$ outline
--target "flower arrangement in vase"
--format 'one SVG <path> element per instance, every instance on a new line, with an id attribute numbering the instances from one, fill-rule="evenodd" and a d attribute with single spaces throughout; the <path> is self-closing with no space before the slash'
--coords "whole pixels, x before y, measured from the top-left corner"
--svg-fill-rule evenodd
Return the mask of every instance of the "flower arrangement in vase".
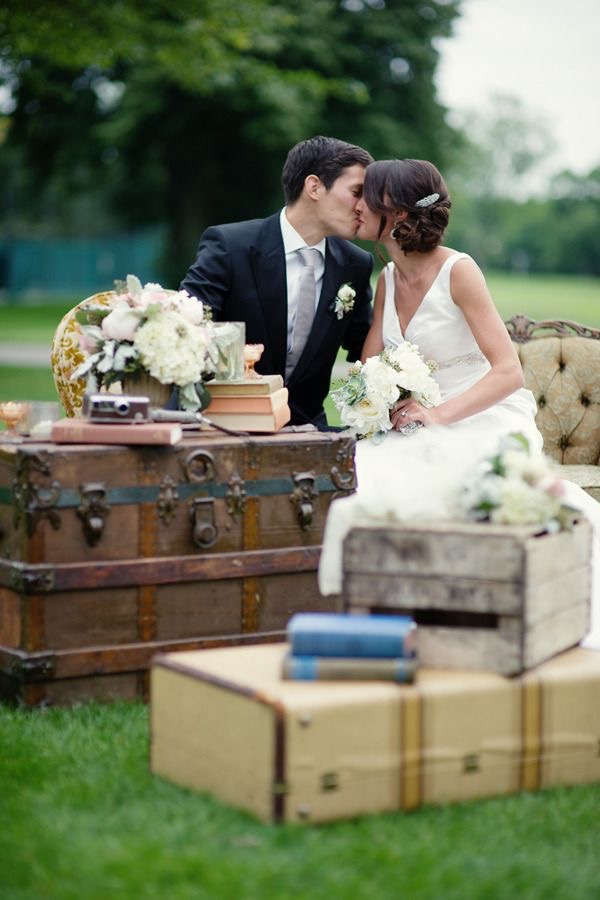
<path id="1" fill-rule="evenodd" d="M 81 334 L 80 344 L 87 356 L 72 376 L 72 381 L 87 375 L 89 391 L 97 391 L 120 382 L 126 392 L 150 395 L 153 402 L 165 405 L 174 384 L 179 388 L 179 404 L 182 409 L 196 410 L 206 405 L 205 382 L 214 376 L 219 364 L 220 339 L 207 309 L 202 302 L 183 291 L 168 290 L 155 283 L 142 284 L 136 276 L 128 274 L 126 282 L 116 282 L 117 295 L 111 307 L 90 305 L 76 314 Z"/>

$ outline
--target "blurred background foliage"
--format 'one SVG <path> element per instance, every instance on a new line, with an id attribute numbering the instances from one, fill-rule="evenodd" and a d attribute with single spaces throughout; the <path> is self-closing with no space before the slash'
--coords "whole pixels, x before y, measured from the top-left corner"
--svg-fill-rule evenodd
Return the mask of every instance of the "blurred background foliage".
<path id="1" fill-rule="evenodd" d="M 200 234 L 208 224 L 262 216 L 281 207 L 280 171 L 289 147 L 312 134 L 330 134 L 366 147 L 375 158 L 416 157 L 434 160 L 446 177 L 455 203 L 448 243 L 472 253 L 485 268 L 600 275 L 600 168 L 585 177 L 559 173 L 541 199 L 528 195 L 529 176 L 553 137 L 511 98 L 499 98 L 486 116 L 454 123 L 437 99 L 435 85 L 439 41 L 450 36 L 460 11 L 460 0 L 182 0 L 118 0 L 104 5 L 92 0 L 39 0 L 34 11 L 27 0 L 7 0 L 0 9 L 0 87 L 3 102 L 0 128 L 0 291 L 7 280 L 13 244 L 17 240 L 152 235 L 155 258 L 141 278 L 156 277 L 175 288 L 192 260 Z"/>

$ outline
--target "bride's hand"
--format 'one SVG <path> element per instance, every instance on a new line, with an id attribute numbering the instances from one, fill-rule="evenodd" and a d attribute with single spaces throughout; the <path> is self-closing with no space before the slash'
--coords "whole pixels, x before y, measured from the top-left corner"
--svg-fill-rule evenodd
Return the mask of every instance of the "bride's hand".
<path id="1" fill-rule="evenodd" d="M 389 418 L 395 431 L 415 421 L 421 422 L 425 426 L 430 426 L 436 424 L 438 420 L 435 413 L 435 408 L 427 408 L 410 398 L 396 402 L 395 409 L 391 414 Z"/>

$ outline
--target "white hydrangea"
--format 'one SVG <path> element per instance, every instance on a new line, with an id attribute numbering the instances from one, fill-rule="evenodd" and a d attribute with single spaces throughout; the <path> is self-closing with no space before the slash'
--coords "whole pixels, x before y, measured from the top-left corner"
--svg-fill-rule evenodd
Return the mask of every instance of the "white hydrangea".
<path id="1" fill-rule="evenodd" d="M 207 336 L 203 329 L 196 329 L 179 312 L 167 311 L 156 317 L 151 318 L 135 333 L 134 346 L 138 352 L 144 368 L 155 378 L 164 384 L 175 384 L 181 386 L 200 381 L 206 365 Z"/>

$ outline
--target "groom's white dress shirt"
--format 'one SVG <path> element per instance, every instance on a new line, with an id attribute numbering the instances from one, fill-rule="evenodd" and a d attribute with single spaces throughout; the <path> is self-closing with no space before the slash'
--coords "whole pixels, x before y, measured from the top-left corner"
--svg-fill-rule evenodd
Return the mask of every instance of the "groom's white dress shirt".
<path id="1" fill-rule="evenodd" d="M 287 219 L 285 208 L 283 208 L 280 215 L 280 224 L 285 252 L 288 306 L 287 333 L 287 351 L 291 350 L 293 328 L 295 322 L 303 263 L 301 258 L 297 251 L 307 246 L 304 240 L 292 226 Z M 316 299 L 317 305 L 322 285 L 325 263 L 326 239 L 324 238 L 311 248 L 319 251 L 315 267 Z"/>

